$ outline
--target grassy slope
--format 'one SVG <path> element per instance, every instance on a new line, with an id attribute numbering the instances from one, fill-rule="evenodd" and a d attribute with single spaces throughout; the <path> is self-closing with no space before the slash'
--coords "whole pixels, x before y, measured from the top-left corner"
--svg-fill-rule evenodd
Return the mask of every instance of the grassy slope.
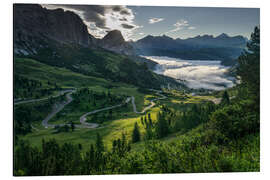
<path id="1" fill-rule="evenodd" d="M 69 142 L 76 143 L 82 143 L 83 147 L 88 148 L 90 144 L 95 142 L 97 131 L 103 137 L 105 145 L 110 149 L 112 145 L 112 140 L 120 138 L 122 133 L 126 134 L 128 139 L 131 139 L 132 130 L 135 122 L 138 122 L 143 137 L 145 130 L 142 125 L 140 119 L 142 115 L 138 115 L 132 112 L 132 108 L 130 103 L 129 103 L 127 112 L 121 112 L 118 120 L 114 120 L 103 123 L 101 127 L 97 129 L 77 129 L 73 132 L 54 134 L 52 129 L 45 129 L 42 127 L 37 125 L 38 128 L 40 128 L 40 131 L 35 131 L 21 138 L 30 140 L 32 145 L 40 147 L 43 138 L 48 139 L 54 138 L 61 143 Z M 78 120 L 74 121 L 78 123 L 80 113 L 76 112 L 69 113 L 64 110 L 63 109 L 63 113 L 68 113 L 58 119 L 55 123 L 55 124 L 64 122 L 66 118 L 71 117 Z M 177 98 L 174 96 L 169 99 L 161 100 L 159 104 L 169 104 L 166 102 L 170 102 L 170 104 L 174 104 L 174 108 L 188 108 L 184 105 L 182 106 L 176 103 L 171 102 L 172 99 Z M 148 111 L 151 115 L 153 122 L 155 122 L 157 114 L 161 107 L 157 106 Z M 155 95 L 149 94 L 143 97 L 142 102 L 148 105 L 149 101 L 149 97 L 151 99 Z M 142 142 L 131 145 L 136 149 L 141 149 L 144 143 Z M 173 137 L 178 137 L 174 133 L 167 138 L 163 139 L 165 141 Z M 68 107 L 64 109 L 69 109 Z M 187 99 L 189 100 L 193 98 Z"/>
<path id="2" fill-rule="evenodd" d="M 143 87 L 154 88 L 159 88 L 161 83 L 168 82 L 179 85 L 176 81 L 171 78 L 165 77 L 154 73 L 148 70 L 143 64 L 135 62 L 129 57 L 121 55 L 100 49 L 91 49 L 83 47 L 78 46 L 73 44 L 61 44 L 54 41 L 48 40 L 47 42 L 43 42 L 43 47 L 47 48 L 38 48 L 37 53 L 28 57 L 32 58 L 46 64 L 59 67 L 64 67 L 71 70 L 82 74 L 109 79 L 115 82 L 123 82 L 134 85 Z"/>
<path id="3" fill-rule="evenodd" d="M 117 120 L 115 120 L 104 123 L 103 127 L 95 129 L 77 129 L 73 132 L 64 132 L 56 134 L 52 133 L 55 131 L 52 129 L 45 129 L 40 126 L 36 126 L 41 129 L 38 131 L 33 131 L 33 133 L 27 134 L 27 135 L 23 137 L 23 135 L 21 138 L 29 140 L 33 146 L 41 147 L 42 139 L 48 139 L 55 138 L 60 144 L 67 142 L 77 143 L 81 143 L 85 149 L 90 147 L 90 144 L 95 142 L 97 131 L 103 137 L 105 145 L 109 148 L 111 148 L 111 144 L 112 140 L 116 139 L 121 137 L 122 132 L 126 134 L 128 139 L 130 139 L 131 135 L 134 125 L 135 122 L 139 122 L 139 126 L 142 126 L 140 122 L 140 116 L 136 116 L 138 117 L 125 118 Z M 156 121 L 156 112 L 157 114 L 159 108 L 157 107 L 152 109 L 151 114 L 153 121 Z M 144 133 L 144 128 L 139 128 L 141 129 L 141 133 Z"/>
<path id="4" fill-rule="evenodd" d="M 69 87 L 79 87 L 83 86 L 100 85 L 104 84 L 109 82 L 101 78 L 99 78 L 88 76 L 83 75 L 64 68 L 55 67 L 44 64 L 39 62 L 32 59 L 20 58 L 15 58 L 15 62 L 14 65 L 15 69 L 15 73 L 28 78 L 42 81 L 45 85 L 48 81 L 55 83 L 62 85 L 60 86 Z"/>
<path id="5" fill-rule="evenodd" d="M 135 97 L 135 101 L 138 111 L 142 110 L 144 106 L 149 104 L 149 101 L 146 100 L 146 95 L 137 91 L 137 87 L 123 83 L 114 83 L 108 80 L 103 79 L 84 75 L 69 70 L 64 68 L 60 68 L 47 65 L 31 59 L 19 58 L 15 58 L 15 73 L 21 76 L 41 81 L 46 84 L 48 80 L 51 82 L 56 83 L 63 87 L 87 87 L 94 91 L 105 92 L 109 89 L 112 94 L 116 94 L 131 95 Z M 31 144 L 39 146 L 41 143 L 42 138 L 48 139 L 51 138 L 55 138 L 61 142 L 67 142 L 71 141 L 80 143 L 86 146 L 95 141 L 96 132 L 100 132 L 101 134 L 105 136 L 105 141 L 110 147 L 110 142 L 115 138 L 121 135 L 122 131 L 119 131 L 119 128 L 126 131 L 129 136 L 135 122 L 140 120 L 139 116 L 132 112 L 132 107 L 129 103 L 127 113 L 121 113 L 118 120 L 107 122 L 104 124 L 105 128 L 95 130 L 83 129 L 77 130 L 72 133 L 66 133 L 52 134 L 53 130 L 49 129 L 44 129 L 41 125 L 42 118 L 39 122 L 32 123 L 34 127 L 40 130 L 40 131 L 33 130 L 33 132 L 21 138 L 28 139 L 31 143 Z M 86 112 L 72 112 L 67 116 L 74 116 L 77 122 L 79 117 Z M 60 123 L 64 121 L 61 119 L 56 122 Z M 68 105 L 63 111 L 63 112 L 70 107 Z M 35 105 L 33 102 L 29 105 Z M 150 93 L 148 96 L 152 96 Z M 144 98 L 146 101 L 145 103 Z"/>
<path id="6" fill-rule="evenodd" d="M 42 81 L 45 85 L 49 81 L 53 83 L 57 83 L 59 85 L 63 87 L 87 87 L 92 90 L 101 92 L 110 90 L 111 93 L 115 93 L 129 95 L 133 95 L 136 99 L 136 104 L 139 110 L 143 108 L 143 104 L 144 95 L 137 91 L 137 87 L 123 83 L 117 83 L 106 80 L 102 78 L 92 77 L 94 76 L 88 76 L 78 73 L 72 71 L 67 69 L 47 65 L 39 62 L 32 59 L 20 58 L 15 58 L 14 69 L 14 73 L 27 78 Z"/>

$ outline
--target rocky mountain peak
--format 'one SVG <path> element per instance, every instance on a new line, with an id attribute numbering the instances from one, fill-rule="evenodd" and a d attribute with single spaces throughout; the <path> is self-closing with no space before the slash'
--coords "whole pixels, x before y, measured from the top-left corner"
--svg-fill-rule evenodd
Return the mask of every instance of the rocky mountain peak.
<path id="1" fill-rule="evenodd" d="M 103 39 L 100 40 L 99 45 L 101 47 L 108 50 L 118 53 L 122 54 L 131 55 L 135 52 L 133 52 L 133 47 L 127 42 L 125 40 L 121 32 L 122 31 L 116 30 L 112 30 L 107 33 L 107 35 L 105 35 Z"/>
<path id="2" fill-rule="evenodd" d="M 40 5 L 36 4 L 14 4 L 14 41 L 15 50 L 19 52 L 27 52 L 28 54 L 35 53 L 40 46 L 42 46 L 41 41 L 53 40 L 62 43 L 72 43 L 87 47 L 89 46 L 89 34 L 86 26 L 78 15 L 73 12 L 69 11 L 65 11 L 62 9 L 57 9 L 51 10 L 44 8 Z"/>
<path id="3" fill-rule="evenodd" d="M 223 33 L 218 36 L 215 38 L 229 38 L 229 36 L 225 33 Z"/>
<path id="4" fill-rule="evenodd" d="M 115 44 L 124 43 L 125 41 L 122 35 L 121 31 L 117 30 L 111 30 L 113 31 L 109 31 L 107 35 L 106 34 L 102 40 L 106 43 Z"/>

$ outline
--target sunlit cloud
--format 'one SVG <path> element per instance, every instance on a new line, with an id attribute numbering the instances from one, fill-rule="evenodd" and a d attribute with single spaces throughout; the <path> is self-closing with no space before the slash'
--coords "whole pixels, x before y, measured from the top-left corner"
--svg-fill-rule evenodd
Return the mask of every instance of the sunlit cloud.
<path id="1" fill-rule="evenodd" d="M 197 28 L 193 26 L 190 26 L 188 21 L 183 19 L 182 19 L 178 21 L 174 24 L 173 23 L 174 28 L 166 32 L 165 33 L 165 34 L 179 31 L 186 28 L 186 29 L 193 30 Z"/>
<path id="2" fill-rule="evenodd" d="M 197 28 L 193 26 L 191 26 L 187 28 L 190 30 L 193 30 Z"/>
<path id="3" fill-rule="evenodd" d="M 152 24 L 160 22 L 164 20 L 164 18 L 151 18 L 148 20 L 149 24 Z"/>
<path id="4" fill-rule="evenodd" d="M 167 32 L 175 32 L 180 30 L 187 26 L 189 26 L 188 21 L 181 19 L 183 20 L 178 21 L 173 25 L 175 28 Z"/>

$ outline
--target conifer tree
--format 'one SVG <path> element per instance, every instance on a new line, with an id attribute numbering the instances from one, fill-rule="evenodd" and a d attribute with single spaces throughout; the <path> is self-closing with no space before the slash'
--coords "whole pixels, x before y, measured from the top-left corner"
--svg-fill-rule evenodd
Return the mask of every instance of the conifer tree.
<path id="1" fill-rule="evenodd" d="M 141 117 L 140 120 L 141 120 L 141 124 L 144 125 L 143 117 Z"/>
<path id="2" fill-rule="evenodd" d="M 102 138 L 98 132 L 96 135 L 96 145 L 97 151 L 102 152 L 105 150 L 104 145 Z"/>
<path id="3" fill-rule="evenodd" d="M 158 138 L 162 138 L 168 135 L 169 131 L 169 126 L 163 114 L 159 114 L 156 128 L 156 133 Z"/>
<path id="4" fill-rule="evenodd" d="M 73 132 L 75 128 L 75 125 L 72 120 L 71 122 L 70 125 L 71 123 L 71 128 L 72 132 Z"/>
<path id="5" fill-rule="evenodd" d="M 225 105 L 230 103 L 230 99 L 227 91 L 225 90 L 222 97 L 221 104 L 224 105 Z"/>
<path id="6" fill-rule="evenodd" d="M 137 123 L 137 121 L 134 125 L 134 127 L 132 135 L 132 142 L 134 143 L 140 141 L 140 134 L 139 127 Z"/>
<path id="7" fill-rule="evenodd" d="M 151 116 L 150 112 L 148 115 L 149 124 L 152 128 L 153 125 L 151 117 Z"/>
<path id="8" fill-rule="evenodd" d="M 255 108 L 257 110 L 259 110 L 260 94 L 260 28 L 255 26 L 254 31 L 251 35 L 251 39 L 247 44 L 247 48 L 248 50 L 243 53 L 242 54 L 238 59 L 237 75 L 239 76 L 241 81 L 241 85 L 247 87 L 249 92 L 249 96 L 254 99 L 256 103 Z"/>

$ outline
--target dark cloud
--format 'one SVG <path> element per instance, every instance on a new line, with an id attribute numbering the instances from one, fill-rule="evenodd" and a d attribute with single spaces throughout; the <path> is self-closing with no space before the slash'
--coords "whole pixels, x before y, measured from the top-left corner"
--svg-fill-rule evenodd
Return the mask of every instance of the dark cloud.
<path id="1" fill-rule="evenodd" d="M 121 24 L 122 27 L 126 29 L 133 29 L 135 26 L 127 24 Z"/>
<path id="2" fill-rule="evenodd" d="M 120 30 L 125 38 L 129 38 L 132 34 L 134 29 L 135 29 L 140 26 L 135 25 L 133 21 L 134 17 L 132 10 L 125 6 L 115 5 L 108 6 L 100 5 L 63 5 L 43 4 L 42 6 L 49 9 L 56 9 L 61 8 L 65 10 L 66 11 L 72 11 L 80 16 L 85 23 L 88 27 L 89 33 L 95 36 L 96 37 L 103 37 L 106 33 L 107 32 L 113 30 L 111 29 L 116 29 Z"/>
<path id="3" fill-rule="evenodd" d="M 131 14 L 128 10 L 124 9 L 120 11 L 120 14 L 123 15 L 131 15 Z"/>
<path id="4" fill-rule="evenodd" d="M 117 12 L 118 12 L 123 15 L 131 15 L 127 8 L 123 6 L 111 6 L 93 5 L 49 5 L 51 9 L 52 8 L 62 8 L 71 10 L 78 11 L 82 14 L 83 18 L 86 22 L 93 22 L 95 23 L 97 27 L 104 29 L 108 29 L 106 26 L 106 21 L 105 17 L 104 17 L 107 11 L 111 10 Z"/>
<path id="5" fill-rule="evenodd" d="M 103 29 L 106 29 L 106 21 L 104 17 L 106 11 L 106 7 L 104 6 L 93 5 L 89 6 L 81 5 L 64 5 L 64 7 L 79 11 L 81 11 L 83 16 L 83 19 L 87 22 L 95 22 L 96 26 Z"/>
<path id="6" fill-rule="evenodd" d="M 111 6 L 112 10 L 116 12 L 120 12 L 121 15 L 131 15 L 130 11 L 125 7 L 123 6 Z"/>
<path id="7" fill-rule="evenodd" d="M 119 21 L 129 21 L 125 18 L 120 18 Z"/>
<path id="8" fill-rule="evenodd" d="M 120 6 L 113 6 L 112 10 L 118 12 L 122 9 L 121 8 Z"/>

